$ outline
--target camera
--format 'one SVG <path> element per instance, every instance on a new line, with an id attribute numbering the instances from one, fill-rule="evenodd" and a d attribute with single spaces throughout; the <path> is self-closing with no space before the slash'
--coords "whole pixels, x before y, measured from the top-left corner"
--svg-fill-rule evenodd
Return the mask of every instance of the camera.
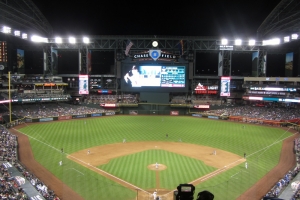
<path id="1" fill-rule="evenodd" d="M 173 197 L 177 197 L 173 199 L 177 200 L 192 200 L 194 199 L 193 195 L 194 197 L 195 187 L 191 184 L 180 184 L 177 188 L 177 194 Z"/>
<path id="2" fill-rule="evenodd" d="M 179 184 L 181 185 L 177 186 L 177 191 L 174 191 L 174 196 L 173 200 L 193 200 L 194 198 L 195 187 L 191 184 Z M 210 192 L 205 190 L 198 193 L 197 198 L 196 200 L 212 200 L 214 199 L 214 195 Z"/>

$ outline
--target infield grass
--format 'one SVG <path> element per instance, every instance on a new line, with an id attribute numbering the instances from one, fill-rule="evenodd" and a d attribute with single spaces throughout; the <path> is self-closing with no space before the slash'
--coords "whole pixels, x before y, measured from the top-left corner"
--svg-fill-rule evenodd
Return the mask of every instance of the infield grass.
<path id="1" fill-rule="evenodd" d="M 99 197 L 105 195 L 105 199 L 126 199 L 131 200 L 135 199 L 136 192 L 128 189 L 66 158 L 66 156 L 60 153 L 61 147 L 68 154 L 92 147 L 102 145 L 122 142 L 124 137 L 128 141 L 169 141 L 176 142 L 181 138 L 183 142 L 213 147 L 234 153 L 243 156 L 244 152 L 247 153 L 248 170 L 246 171 L 243 163 L 196 186 L 196 193 L 205 189 L 209 190 L 215 194 L 215 199 L 230 200 L 234 199 L 244 192 L 268 172 L 278 163 L 283 139 L 293 135 L 281 129 L 248 124 L 244 127 L 239 123 L 182 116 L 110 116 L 104 117 L 65 121 L 52 123 L 32 124 L 19 130 L 29 136 L 35 159 L 87 200 L 100 199 Z M 214 170 L 211 166 L 205 166 L 199 161 L 191 161 L 187 158 L 170 152 L 155 152 L 147 151 L 115 159 L 106 165 L 99 166 L 100 168 L 142 188 L 153 188 L 154 179 L 152 174 L 146 170 L 139 169 L 138 164 L 134 170 L 135 174 L 130 174 L 123 163 L 133 163 L 132 159 L 142 163 L 147 159 L 146 153 L 149 159 L 156 154 L 170 158 L 170 162 L 178 162 L 181 166 L 175 171 L 168 171 L 162 172 L 165 177 L 161 183 L 165 188 L 174 189 L 174 186 L 190 181 L 194 178 Z M 204 170 L 200 172 L 194 166 L 201 165 Z M 65 167 L 59 167 L 58 163 L 62 159 Z M 169 137 L 165 138 L 167 133 Z"/>

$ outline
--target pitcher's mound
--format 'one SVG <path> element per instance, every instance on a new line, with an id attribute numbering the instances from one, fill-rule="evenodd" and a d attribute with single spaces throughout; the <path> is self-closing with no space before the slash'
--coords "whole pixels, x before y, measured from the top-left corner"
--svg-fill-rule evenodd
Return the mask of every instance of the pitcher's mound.
<path id="1" fill-rule="evenodd" d="M 168 166 L 161 164 L 160 163 L 156 169 L 156 164 L 151 164 L 147 166 L 148 169 L 153 170 L 160 170 L 158 171 L 165 170 L 167 167 Z"/>

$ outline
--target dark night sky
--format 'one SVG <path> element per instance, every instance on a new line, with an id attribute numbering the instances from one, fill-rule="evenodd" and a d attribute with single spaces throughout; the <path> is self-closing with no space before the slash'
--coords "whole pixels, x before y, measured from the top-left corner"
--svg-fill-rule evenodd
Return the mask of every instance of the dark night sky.
<path id="1" fill-rule="evenodd" d="M 197 1 L 183 1 L 176 3 L 173 1 L 145 1 L 96 1 L 92 0 L 84 1 L 72 1 L 68 0 L 60 1 L 56 0 L 48 1 L 32 0 L 44 15 L 49 22 L 53 29 L 53 36 L 86 35 L 139 35 L 194 36 L 235 37 L 240 37 L 243 39 L 256 38 L 256 32 L 258 28 L 281 0 L 233 0 L 227 1 L 223 0 Z M 196 56 L 196 73 L 200 74 L 213 73 L 217 70 L 217 55 L 204 54 Z M 243 75 L 251 73 L 251 54 L 245 55 L 233 55 L 232 69 L 234 75 Z M 275 69 L 273 73 L 279 73 L 279 75 L 273 74 L 266 74 L 269 76 L 278 76 L 282 73 Z M 103 65 L 110 65 L 114 62 L 106 59 Z M 94 73 L 107 73 L 110 69 L 104 70 L 99 70 Z M 96 61 L 101 63 L 100 58 Z M 268 63 L 272 62 L 270 59 Z"/>

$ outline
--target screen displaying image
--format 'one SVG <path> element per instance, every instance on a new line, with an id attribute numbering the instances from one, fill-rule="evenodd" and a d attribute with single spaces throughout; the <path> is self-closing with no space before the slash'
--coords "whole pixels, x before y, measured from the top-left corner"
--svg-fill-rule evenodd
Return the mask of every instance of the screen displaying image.
<path id="1" fill-rule="evenodd" d="M 138 66 L 136 65 L 132 65 L 125 70 L 123 80 L 125 88 L 149 88 L 153 87 L 162 88 L 186 88 L 186 66 L 174 66 L 152 65 L 142 65 Z"/>
<path id="2" fill-rule="evenodd" d="M 230 77 L 221 77 L 221 87 L 220 96 L 230 96 Z"/>
<path id="3" fill-rule="evenodd" d="M 79 75 L 79 94 L 89 94 L 89 92 L 88 87 L 89 89 L 88 82 L 88 75 Z"/>

